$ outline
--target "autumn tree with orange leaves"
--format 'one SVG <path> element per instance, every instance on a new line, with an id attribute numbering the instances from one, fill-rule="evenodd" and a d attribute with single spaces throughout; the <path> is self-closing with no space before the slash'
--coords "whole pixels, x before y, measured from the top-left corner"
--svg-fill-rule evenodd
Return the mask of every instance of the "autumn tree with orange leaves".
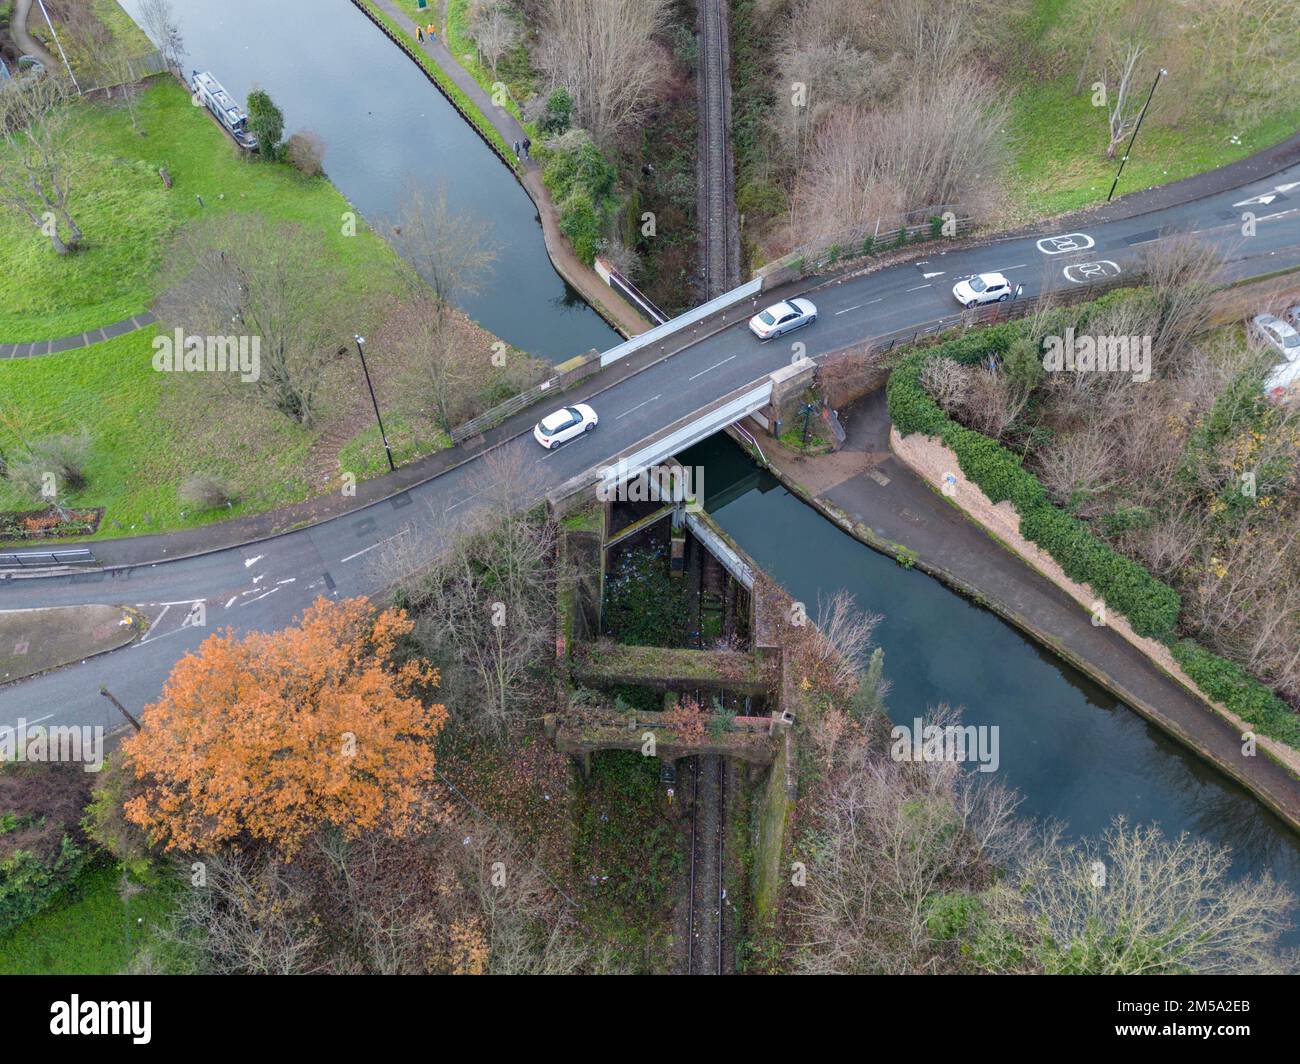
<path id="1" fill-rule="evenodd" d="M 334 828 L 350 839 L 371 831 L 403 836 L 430 811 L 426 801 L 434 769 L 434 741 L 446 720 L 445 707 L 428 699 L 440 677 L 426 662 L 397 660 L 397 644 L 414 626 L 403 610 L 375 611 L 364 597 L 335 602 L 321 597 L 303 613 L 301 625 L 273 633 L 215 633 L 177 664 L 158 702 L 144 708 L 143 729 L 123 742 L 123 752 L 141 790 L 125 804 L 125 816 L 167 850 L 206 852 L 230 844 L 265 843 L 287 860 L 320 828 Z"/>

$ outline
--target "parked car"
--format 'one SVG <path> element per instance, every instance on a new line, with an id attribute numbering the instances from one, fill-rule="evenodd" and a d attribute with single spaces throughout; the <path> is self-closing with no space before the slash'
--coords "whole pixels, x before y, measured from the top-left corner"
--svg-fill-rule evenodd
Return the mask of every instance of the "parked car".
<path id="1" fill-rule="evenodd" d="M 954 297 L 964 306 L 970 308 L 991 303 L 1005 301 L 1012 297 L 1013 291 L 1010 281 L 1001 273 L 992 272 L 975 275 L 958 281 L 953 288 Z"/>
<path id="2" fill-rule="evenodd" d="M 556 411 L 544 418 L 535 426 L 534 433 L 535 438 L 543 447 L 551 449 L 595 429 L 598 423 L 598 416 L 588 404 L 577 404 Z"/>
<path id="3" fill-rule="evenodd" d="M 1271 314 L 1260 314 L 1252 319 L 1252 327 L 1255 335 L 1273 347 L 1289 362 L 1300 356 L 1300 334 L 1294 326 Z"/>
<path id="4" fill-rule="evenodd" d="M 815 322 L 817 315 L 817 309 L 811 301 L 800 297 L 777 303 L 752 317 L 749 323 L 750 330 L 761 340 L 767 340 Z"/>
<path id="5" fill-rule="evenodd" d="M 1265 397 L 1274 402 L 1300 400 L 1300 357 L 1292 361 L 1283 362 L 1274 367 L 1264 382 L 1262 390 Z"/>
<path id="6" fill-rule="evenodd" d="M 1300 332 L 1300 304 L 1296 304 L 1288 308 L 1282 315 L 1283 319 Z"/>

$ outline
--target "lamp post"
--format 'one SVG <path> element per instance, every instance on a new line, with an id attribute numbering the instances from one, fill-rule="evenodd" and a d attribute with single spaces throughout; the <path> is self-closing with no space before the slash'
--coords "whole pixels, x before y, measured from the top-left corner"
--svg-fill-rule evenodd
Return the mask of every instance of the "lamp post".
<path id="1" fill-rule="evenodd" d="M 1162 77 L 1167 75 L 1167 69 L 1161 67 L 1153 83 L 1148 98 L 1141 111 L 1129 143 L 1123 156 L 1107 197 L 1107 202 L 1110 202 L 1118 183 L 1122 171 L 1132 149 L 1146 112 L 1156 89 Z"/>
<path id="2" fill-rule="evenodd" d="M 368 370 L 364 355 L 364 337 L 358 335 L 354 336 L 361 363 L 381 434 L 382 441 L 385 449 L 390 470 L 395 472 L 395 465 L 390 444 L 386 435 L 372 382 Z"/>

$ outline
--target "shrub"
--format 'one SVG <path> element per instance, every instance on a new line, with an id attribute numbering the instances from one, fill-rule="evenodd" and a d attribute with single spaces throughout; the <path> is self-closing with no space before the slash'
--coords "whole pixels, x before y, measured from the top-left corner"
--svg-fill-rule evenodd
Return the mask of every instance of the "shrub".
<path id="1" fill-rule="evenodd" d="M 281 143 L 284 129 L 284 119 L 281 111 L 264 90 L 254 89 L 247 97 L 248 128 L 258 142 L 258 150 L 263 159 L 276 162 L 281 156 L 283 148 Z"/>
<path id="2" fill-rule="evenodd" d="M 325 147 L 323 139 L 312 130 L 302 130 L 293 134 L 285 144 L 284 152 L 286 161 L 296 169 L 308 177 L 319 177 L 324 173 L 323 162 Z"/>
<path id="3" fill-rule="evenodd" d="M 90 774 L 83 772 L 81 765 L 32 762 L 0 766 L 0 937 L 32 916 L 46 909 L 83 869 L 89 856 L 77 824 L 89 790 Z"/>
<path id="4" fill-rule="evenodd" d="M 542 132 L 549 134 L 558 134 L 566 132 L 570 126 L 572 114 L 572 100 L 570 94 L 564 88 L 556 88 L 547 99 L 545 110 L 541 118 L 540 125 Z"/>
<path id="5" fill-rule="evenodd" d="M 88 483 L 87 468 L 90 452 L 90 439 L 86 430 L 74 434 L 59 434 L 41 438 L 32 443 L 27 455 L 11 460 L 8 469 L 8 478 L 27 492 L 33 499 L 49 501 L 48 488 L 52 475 L 54 489 L 59 493 L 82 490 Z"/>
<path id="6" fill-rule="evenodd" d="M 586 191 L 594 203 L 600 203 L 612 190 L 616 177 L 615 169 L 602 154 L 586 130 L 573 129 L 546 145 L 549 155 L 543 172 L 544 182 L 558 200 L 563 200 L 578 188 Z"/>
<path id="7" fill-rule="evenodd" d="M 235 498 L 234 493 L 218 478 L 205 474 L 191 474 L 182 481 L 178 492 L 181 503 L 188 508 L 196 510 L 205 510 L 226 507 L 232 504 Z"/>
<path id="8" fill-rule="evenodd" d="M 1176 661 L 1205 694 L 1256 727 L 1262 733 L 1296 747 L 1300 747 L 1300 718 L 1265 685 L 1257 680 L 1239 665 L 1219 656 L 1187 639 L 1172 644 L 1171 650 Z"/>
<path id="9" fill-rule="evenodd" d="M 602 228 L 600 216 L 588 192 L 580 188 L 573 191 L 560 205 L 560 228 L 573 246 L 576 254 L 589 265 L 593 262 L 601 244 Z"/>

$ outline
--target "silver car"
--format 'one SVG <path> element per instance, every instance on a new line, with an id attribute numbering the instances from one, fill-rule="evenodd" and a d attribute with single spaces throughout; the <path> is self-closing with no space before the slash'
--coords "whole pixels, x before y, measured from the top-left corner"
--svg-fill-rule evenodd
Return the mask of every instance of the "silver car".
<path id="1" fill-rule="evenodd" d="M 749 324 L 750 330 L 761 340 L 767 340 L 815 322 L 817 315 L 817 310 L 814 304 L 806 298 L 798 297 L 775 304 L 751 318 Z"/>
<path id="2" fill-rule="evenodd" d="M 1280 318 L 1270 314 L 1260 314 L 1252 319 L 1252 330 L 1256 336 L 1270 345 L 1289 362 L 1296 360 L 1300 355 L 1300 331 Z"/>

